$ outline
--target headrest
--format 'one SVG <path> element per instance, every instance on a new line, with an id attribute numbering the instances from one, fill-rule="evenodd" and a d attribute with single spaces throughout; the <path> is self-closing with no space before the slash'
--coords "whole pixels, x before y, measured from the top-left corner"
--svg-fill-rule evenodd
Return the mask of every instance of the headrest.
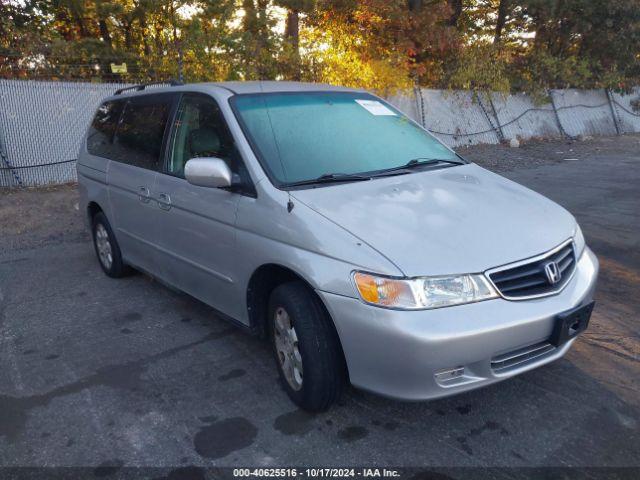
<path id="1" fill-rule="evenodd" d="M 213 129 L 207 128 L 200 128 L 190 132 L 189 139 L 190 152 L 192 157 L 216 155 L 220 150 L 220 140 L 218 135 Z"/>

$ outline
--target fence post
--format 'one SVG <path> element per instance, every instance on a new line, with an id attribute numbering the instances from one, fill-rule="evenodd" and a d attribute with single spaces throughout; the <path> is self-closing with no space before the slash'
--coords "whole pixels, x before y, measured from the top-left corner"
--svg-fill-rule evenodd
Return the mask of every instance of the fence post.
<path id="1" fill-rule="evenodd" d="M 424 101 L 420 85 L 416 82 L 414 89 L 414 94 L 416 101 L 416 105 L 420 118 L 420 124 L 426 129 L 425 120 L 424 105 Z"/>
<path id="2" fill-rule="evenodd" d="M 575 138 L 573 137 L 567 133 L 562 124 L 556 107 L 553 95 L 553 90 L 548 90 L 548 95 L 550 99 L 551 105 L 553 110 L 557 125 L 561 134 L 562 135 L 567 138 L 572 140 Z"/>
<path id="3" fill-rule="evenodd" d="M 605 91 L 610 108 L 613 120 L 617 135 L 621 135 L 621 131 L 619 123 L 619 118 L 616 111 L 614 103 L 613 104 L 612 94 L 609 88 L 605 88 Z"/>
<path id="4" fill-rule="evenodd" d="M 2 161 L 0 165 L 5 164 L 7 168 L 0 168 L 2 170 L 8 170 L 13 177 L 18 186 L 23 187 L 22 180 L 18 174 L 9 161 L 8 156 L 4 147 L 2 132 L 0 128 L 0 158 Z M 0 127 L 3 125 L 0 123 Z M 8 187 L 11 185 L 5 185 Z"/>
<path id="5" fill-rule="evenodd" d="M 487 121 L 496 134 L 500 143 L 504 142 L 504 137 L 500 124 L 499 126 L 499 121 L 495 115 L 496 125 L 495 127 L 491 119 L 491 118 L 484 105 L 481 98 L 482 93 L 474 92 L 475 97 L 477 99 L 482 111 L 484 114 Z M 490 97 L 489 97 L 491 104 L 492 104 Z M 491 95 L 488 92 L 487 95 Z M 495 114 L 495 108 L 494 110 L 494 116 Z"/>
<path id="6" fill-rule="evenodd" d="M 500 122 L 494 103 L 492 99 L 492 94 L 490 93 L 488 94 L 489 98 L 489 102 L 493 113 L 494 118 L 495 118 L 501 141 L 502 142 L 504 142 L 506 138 L 504 134 L 503 127 Z"/>

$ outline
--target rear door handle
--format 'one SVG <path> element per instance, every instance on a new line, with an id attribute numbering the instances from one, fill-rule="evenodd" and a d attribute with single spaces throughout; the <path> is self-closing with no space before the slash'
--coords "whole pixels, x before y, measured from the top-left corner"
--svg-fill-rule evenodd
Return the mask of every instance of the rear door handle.
<path id="1" fill-rule="evenodd" d="M 171 199 L 169 195 L 165 193 L 160 193 L 158 197 L 158 205 L 161 209 L 166 210 L 170 210 L 171 208 Z"/>
<path id="2" fill-rule="evenodd" d="M 139 200 L 143 203 L 149 203 L 150 199 L 150 192 L 148 188 L 144 186 L 140 186 L 139 189 Z"/>

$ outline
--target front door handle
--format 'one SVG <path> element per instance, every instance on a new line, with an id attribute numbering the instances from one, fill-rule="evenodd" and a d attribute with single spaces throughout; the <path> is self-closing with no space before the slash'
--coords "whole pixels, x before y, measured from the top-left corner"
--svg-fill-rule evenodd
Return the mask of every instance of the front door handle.
<path id="1" fill-rule="evenodd" d="M 160 193 L 158 197 L 158 205 L 161 209 L 166 210 L 170 210 L 171 208 L 171 199 L 169 195 L 165 193 Z"/>
<path id="2" fill-rule="evenodd" d="M 143 203 L 149 203 L 150 199 L 150 192 L 148 188 L 144 186 L 140 186 L 139 189 L 139 200 Z"/>

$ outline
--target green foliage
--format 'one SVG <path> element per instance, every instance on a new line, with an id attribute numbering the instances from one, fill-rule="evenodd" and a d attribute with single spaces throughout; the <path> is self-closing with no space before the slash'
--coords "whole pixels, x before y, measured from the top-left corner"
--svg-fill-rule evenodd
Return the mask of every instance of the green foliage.
<path id="1" fill-rule="evenodd" d="M 0 2 L 0 76 L 11 78 L 79 79 L 98 81 L 149 81 L 181 76 L 188 81 L 262 79 L 301 79 L 363 87 L 385 93 L 412 87 L 416 83 L 427 87 L 503 91 L 522 90 L 541 96 L 550 88 L 610 88 L 623 92 L 640 83 L 640 9 L 636 0 L 205 0 L 7 0 Z M 112 74 L 110 63 L 127 63 L 127 74 Z"/>
<path id="2" fill-rule="evenodd" d="M 523 59 L 523 64 L 518 76 L 521 82 L 519 86 L 522 90 L 532 91 L 537 90 L 545 90 L 557 88 L 589 88 L 596 85 L 594 81 L 594 68 L 593 61 L 573 55 L 562 57 L 554 56 L 546 50 L 533 52 Z"/>
<path id="3" fill-rule="evenodd" d="M 512 86 L 508 75 L 510 55 L 507 51 L 492 44 L 483 44 L 479 43 L 468 47 L 462 50 L 452 63 L 450 73 L 445 81 L 448 88 L 478 91 L 489 91 L 508 92 Z"/>
<path id="4" fill-rule="evenodd" d="M 401 64 L 399 59 L 389 55 L 382 59 L 372 58 L 368 52 L 367 43 L 363 36 L 352 33 L 348 35 L 343 31 L 348 27 L 341 24 L 333 24 L 333 28 L 314 29 L 307 32 L 303 38 L 303 50 L 307 53 L 303 58 L 303 80 L 363 88 L 386 94 L 393 93 L 398 90 L 411 88 L 412 84 L 406 64 Z"/>

